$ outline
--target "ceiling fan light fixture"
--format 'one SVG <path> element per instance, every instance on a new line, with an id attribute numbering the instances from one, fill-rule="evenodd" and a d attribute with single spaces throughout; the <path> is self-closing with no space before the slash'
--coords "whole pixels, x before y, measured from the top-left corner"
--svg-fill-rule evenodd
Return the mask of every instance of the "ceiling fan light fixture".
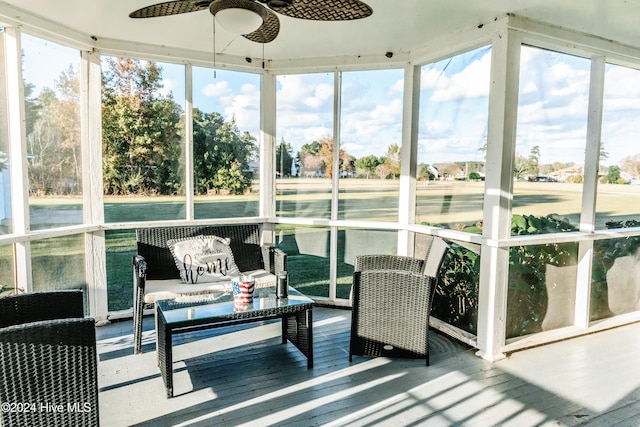
<path id="1" fill-rule="evenodd" d="M 226 29 L 235 33 L 243 35 L 251 33 L 257 29 L 262 25 L 263 21 L 262 17 L 259 14 L 252 10 L 241 8 L 228 8 L 219 11 L 216 13 L 215 18 L 220 25 Z"/>

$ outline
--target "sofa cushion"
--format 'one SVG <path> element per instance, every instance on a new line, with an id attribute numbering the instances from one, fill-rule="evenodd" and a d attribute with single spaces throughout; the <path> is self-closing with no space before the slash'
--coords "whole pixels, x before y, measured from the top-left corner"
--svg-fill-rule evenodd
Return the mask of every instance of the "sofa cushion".
<path id="1" fill-rule="evenodd" d="M 167 244 L 173 256 L 183 282 L 191 284 L 228 281 L 233 277 L 239 275 L 239 271 L 234 259 L 228 240 L 217 236 L 201 235 L 199 236 L 168 240 Z"/>
<path id="2" fill-rule="evenodd" d="M 227 281 L 222 281 L 205 283 L 199 282 L 195 284 L 188 284 L 183 282 L 179 279 L 147 280 L 145 286 L 144 303 L 149 304 L 154 303 L 159 300 L 172 299 L 187 296 L 215 293 L 225 294 L 232 293 L 231 278 Z M 262 288 L 276 285 L 276 276 L 264 270 L 253 270 L 241 273 L 244 275 L 250 275 L 256 282 L 256 287 Z"/>

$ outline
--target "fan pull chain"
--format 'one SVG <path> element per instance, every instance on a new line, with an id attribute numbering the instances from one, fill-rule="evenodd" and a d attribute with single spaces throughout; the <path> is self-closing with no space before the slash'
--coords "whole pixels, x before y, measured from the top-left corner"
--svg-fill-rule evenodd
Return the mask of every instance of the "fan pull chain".
<path id="1" fill-rule="evenodd" d="M 265 48 L 265 43 L 262 43 L 262 68 L 264 71 L 265 67 L 265 56 L 264 52 Z"/>

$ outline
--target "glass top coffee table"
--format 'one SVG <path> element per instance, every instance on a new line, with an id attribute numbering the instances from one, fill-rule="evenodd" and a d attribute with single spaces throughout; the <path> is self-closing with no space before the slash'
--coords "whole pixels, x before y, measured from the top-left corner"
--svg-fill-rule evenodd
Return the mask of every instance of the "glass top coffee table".
<path id="1" fill-rule="evenodd" d="M 168 399 L 173 396 L 173 376 L 172 337 L 177 334 L 238 324 L 280 318 L 282 319 L 282 343 L 291 342 L 307 357 L 307 368 L 313 368 L 313 354 L 312 313 L 313 301 L 293 288 L 288 287 L 288 298 L 282 299 L 276 298 L 276 287 L 255 288 L 253 303 L 243 304 L 234 304 L 232 292 L 190 296 L 158 301 L 156 305 L 156 322 L 158 363 L 165 385 Z"/>

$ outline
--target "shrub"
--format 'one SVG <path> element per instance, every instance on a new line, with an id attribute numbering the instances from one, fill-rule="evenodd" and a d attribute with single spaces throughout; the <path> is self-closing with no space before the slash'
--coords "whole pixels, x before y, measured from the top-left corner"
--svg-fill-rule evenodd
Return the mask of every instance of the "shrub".
<path id="1" fill-rule="evenodd" d="M 545 264 L 558 266 L 575 265 L 577 258 L 577 243 L 569 242 L 541 245 L 514 247 L 510 249 L 509 274 L 506 331 L 508 337 L 518 336 L 539 331 L 546 309 Z M 480 255 L 455 243 L 451 243 L 451 248 L 446 255 L 439 276 L 439 285 L 434 299 L 433 316 L 471 333 L 477 333 L 478 290 L 480 266 Z M 512 219 L 511 235 L 524 235 L 576 231 L 575 227 L 566 220 L 557 218 L 552 215 L 541 217 L 522 215 L 514 215 Z M 482 230 L 482 222 L 463 229 L 465 231 L 480 234 Z"/>
<path id="2" fill-rule="evenodd" d="M 479 173 L 477 172 L 471 172 L 469 175 L 469 180 L 476 181 L 481 179 L 481 177 Z"/>
<path id="3" fill-rule="evenodd" d="M 635 254 L 640 246 L 640 236 L 631 236 L 613 239 L 599 240 L 594 242 L 594 253 L 592 269 L 592 277 L 591 320 L 595 320 L 603 318 L 609 317 L 614 314 L 609 310 L 608 301 L 608 287 L 606 275 L 608 270 L 612 267 L 616 258 L 625 256 Z M 640 227 L 640 221 L 634 220 L 629 220 L 625 221 L 611 221 L 606 223 L 606 227 L 609 229 Z"/>

